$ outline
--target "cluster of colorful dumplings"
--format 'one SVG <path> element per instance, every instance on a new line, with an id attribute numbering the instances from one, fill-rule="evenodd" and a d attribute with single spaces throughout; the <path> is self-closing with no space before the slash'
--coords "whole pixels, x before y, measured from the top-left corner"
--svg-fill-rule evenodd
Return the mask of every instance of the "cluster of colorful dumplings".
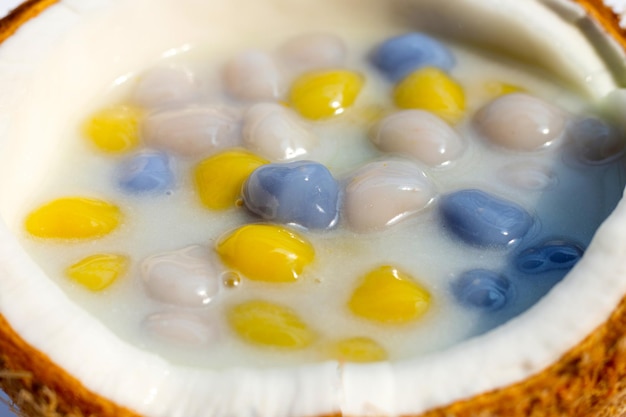
<path id="1" fill-rule="evenodd" d="M 214 343 L 220 337 L 220 322 L 241 340 L 254 345 L 298 350 L 315 346 L 338 360 L 373 361 L 389 357 L 382 343 L 363 334 L 327 341 L 323 329 L 309 324 L 297 307 L 260 299 L 228 304 L 228 291 L 243 291 L 242 279 L 260 282 L 286 291 L 323 260 L 308 236 L 345 230 L 355 238 L 390 231 L 425 213 L 435 212 L 440 232 L 455 244 L 495 252 L 512 259 L 502 271 L 479 268 L 458 271 L 452 279 L 441 277 L 453 298 L 466 307 L 491 313 L 514 301 L 517 284 L 507 277 L 509 265 L 518 274 L 532 276 L 571 269 L 584 253 L 584 244 L 563 234 L 542 236 L 538 243 L 527 244 L 524 237 L 540 228 L 541 219 L 528 207 L 488 190 L 464 187 L 465 182 L 443 189 L 437 175 L 450 170 L 466 155 L 470 140 L 479 140 L 506 153 L 535 153 L 567 145 L 580 163 L 594 165 L 609 163 L 620 156 L 624 148 L 618 132 L 597 118 L 578 119 L 539 98 L 506 84 L 479 109 L 467 110 L 464 87 L 452 76 L 457 58 L 447 46 L 423 33 L 410 33 L 383 41 L 361 59 L 386 87 L 380 111 L 373 116 L 352 118 L 362 124 L 363 146 L 372 148 L 375 158 L 347 169 L 325 164 L 323 148 L 331 141 L 339 152 L 352 152 L 342 147 L 340 137 L 323 138 L 316 128 L 367 110 L 359 101 L 371 78 L 347 65 L 348 49 L 340 38 L 327 34 L 307 34 L 290 39 L 272 53 L 254 50 L 235 55 L 221 66 L 220 100 L 208 100 L 202 95 L 197 74 L 182 66 L 161 66 L 140 75 L 127 102 L 98 111 L 85 122 L 84 135 L 91 145 L 116 165 L 114 182 L 121 193 L 159 203 L 158 196 L 172 195 L 183 183 L 192 185 L 198 203 L 210 213 L 243 212 L 246 224 L 181 248 L 135 260 L 130 254 L 96 253 L 67 266 L 66 276 L 96 292 L 127 276 L 133 263 L 148 297 L 171 308 L 144 317 L 143 327 L 163 338 L 195 345 Z M 411 326 L 427 316 L 436 299 L 417 274 L 383 258 L 366 260 L 362 276 L 335 278 L 353 280 L 352 292 L 346 300 L 344 313 L 379 326 Z M 124 204 L 86 196 L 68 196 L 44 204 L 27 215 L 25 226 L 29 235 L 54 241 L 89 242 L 115 232 L 124 222 Z M 514 190 L 545 191 L 559 183 L 555 173 L 543 165 L 512 166 L 501 176 Z M 197 312 L 222 302 L 224 315 L 208 320 Z M 469 138 L 456 127 L 465 122 L 476 136 Z"/>

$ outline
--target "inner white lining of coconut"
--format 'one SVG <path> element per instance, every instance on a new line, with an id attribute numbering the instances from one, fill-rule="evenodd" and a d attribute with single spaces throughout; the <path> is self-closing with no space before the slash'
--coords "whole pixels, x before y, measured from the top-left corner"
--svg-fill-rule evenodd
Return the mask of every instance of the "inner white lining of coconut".
<path id="1" fill-rule="evenodd" d="M 385 18 L 392 7 L 411 6 L 415 19 L 436 30 L 497 49 L 509 48 L 523 59 L 536 59 L 559 76 L 579 86 L 595 101 L 617 88 L 604 62 L 572 23 L 585 18 L 581 9 L 567 1 L 543 1 L 503 2 L 495 0 L 449 1 L 303 0 L 185 0 L 69 0 L 52 7 L 23 28 L 0 48 L 0 197 L 0 212 L 4 221 L 0 226 L 0 311 L 22 337 L 98 394 L 148 416 L 306 416 L 341 412 L 346 415 L 383 415 L 412 414 L 521 380 L 549 365 L 606 319 L 626 291 L 626 208 L 623 201 L 599 230 L 584 257 L 565 280 L 529 311 L 491 332 L 436 354 L 410 361 L 364 365 L 342 365 L 332 362 L 291 369 L 237 369 L 215 372 L 173 366 L 161 358 L 126 344 L 69 300 L 30 259 L 10 233 L 20 227 L 24 200 L 46 174 L 51 158 L 64 149 L 62 135 L 69 120 L 76 120 L 97 86 L 101 88 L 119 76 L 145 68 L 168 49 L 208 41 L 227 48 L 234 35 L 246 36 L 284 24 L 295 30 L 306 27 L 330 30 L 351 20 L 373 25 Z M 621 92 L 613 96 L 624 107 Z M 565 18 L 550 12 L 556 8 Z"/>

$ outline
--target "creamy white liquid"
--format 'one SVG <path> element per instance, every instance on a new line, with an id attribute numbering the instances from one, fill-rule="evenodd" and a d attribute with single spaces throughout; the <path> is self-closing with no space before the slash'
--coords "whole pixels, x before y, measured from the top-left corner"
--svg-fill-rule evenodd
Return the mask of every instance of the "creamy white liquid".
<path id="1" fill-rule="evenodd" d="M 383 232 L 356 234 L 341 228 L 327 232 L 304 233 L 316 248 L 316 261 L 295 284 L 262 284 L 245 279 L 237 288 L 222 288 L 219 296 L 204 309 L 187 310 L 217 324 L 218 334 L 214 342 L 204 346 L 180 346 L 151 337 L 142 327 L 142 320 L 152 313 L 182 310 L 148 298 L 140 278 L 139 263 L 150 255 L 198 244 L 211 251 L 217 238 L 241 224 L 255 219 L 239 210 L 213 213 L 200 205 L 190 177 L 197 158 L 176 158 L 177 188 L 171 196 L 129 196 L 120 191 L 114 182 L 116 159 L 93 150 L 83 138 L 77 125 L 66 130 L 67 149 L 55 162 L 46 181 L 31 202 L 31 208 L 55 198 L 70 195 L 97 197 L 117 203 L 125 214 L 125 223 L 111 235 L 90 243 L 66 243 L 44 242 L 24 236 L 22 241 L 34 258 L 69 296 L 123 338 L 147 350 L 157 352 L 174 363 L 198 367 L 222 368 L 236 366 L 279 366 L 324 360 L 323 345 L 333 340 L 355 336 L 370 336 L 384 347 L 393 361 L 443 349 L 496 325 L 525 310 L 557 281 L 524 283 L 525 277 L 510 277 L 520 289 L 516 299 L 503 310 L 485 315 L 458 304 L 450 290 L 451 281 L 462 271 L 473 268 L 504 269 L 510 252 L 469 247 L 452 241 L 442 230 L 434 207 Z M 467 116 L 457 127 L 468 147 L 462 157 L 450 166 L 428 170 L 441 194 L 462 188 L 481 188 L 516 202 L 541 219 L 539 228 L 531 231 L 525 242 L 541 240 L 541 236 L 564 235 L 585 244 L 619 198 L 623 172 L 618 166 L 574 172 L 563 163 L 559 148 L 524 154 L 500 149 L 476 139 L 470 125 L 471 115 L 491 98 L 484 87 L 487 82 L 500 81 L 522 87 L 528 92 L 575 114 L 590 111 L 585 101 L 540 71 L 502 58 L 453 46 L 458 63 L 450 75 L 464 87 L 467 98 Z M 349 56 L 346 67 L 362 72 L 369 81 L 353 109 L 336 119 L 313 127 L 326 147 L 317 156 L 339 179 L 366 161 L 382 156 L 367 139 L 367 127 L 357 123 L 359 110 L 375 105 L 390 108 L 389 87 L 366 63 L 367 50 L 391 34 L 401 33 L 398 26 L 371 31 L 358 27 L 334 31 L 348 44 Z M 351 314 L 346 304 L 360 277 L 376 266 L 391 263 L 408 271 L 434 296 L 430 312 L 415 323 L 399 326 L 372 324 Z M 307 350 L 288 352 L 249 345 L 238 339 L 224 321 L 224 309 L 241 301 L 260 298 L 292 307 L 308 325 L 321 335 L 320 340 Z M 250 46 L 271 51 L 280 41 L 270 34 L 214 49 L 212 45 L 189 46 L 165 61 L 186 64 L 203 79 L 203 97 L 208 102 L 220 101 L 218 69 L 226 58 Z M 92 293 L 67 279 L 63 272 L 67 266 L 88 255 L 103 252 L 125 253 L 132 259 L 131 271 L 112 286 L 101 293 Z M 500 172 L 514 162 L 534 162 L 551 166 L 559 177 L 559 188 L 545 192 L 522 192 L 502 182 Z M 136 82 L 132 76 L 112 88 L 107 96 L 94 96 L 92 108 L 84 112 L 83 117 L 105 105 L 125 100 Z M 581 208 L 565 217 L 553 202 L 561 200 Z M 573 188 L 579 196 L 572 200 Z"/>

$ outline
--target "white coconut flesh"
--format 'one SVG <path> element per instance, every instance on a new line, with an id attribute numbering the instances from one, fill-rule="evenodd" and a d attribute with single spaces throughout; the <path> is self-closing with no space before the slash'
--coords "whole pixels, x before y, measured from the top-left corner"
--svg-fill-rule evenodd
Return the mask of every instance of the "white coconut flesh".
<path id="1" fill-rule="evenodd" d="M 500 51 L 512 51 L 518 58 L 538 64 L 582 91 L 593 103 L 603 101 L 608 94 L 615 108 L 626 105 L 613 74 L 623 68 L 608 69 L 606 62 L 620 63 L 620 52 L 587 18 L 581 8 L 566 1 L 532 1 L 504 4 L 495 1 L 455 2 L 420 1 L 410 2 L 354 2 L 247 1 L 209 2 L 163 0 L 103 1 L 67 1 L 51 7 L 0 47 L 0 84 L 3 90 L 1 136 L 0 211 L 3 217 L 1 247 L 0 311 L 21 337 L 82 382 L 89 389 L 121 405 L 148 416 L 254 415 L 299 416 L 339 413 L 347 415 L 390 415 L 413 414 L 519 381 L 544 369 L 606 320 L 626 291 L 622 266 L 626 248 L 626 208 L 622 202 L 597 232 L 584 257 L 561 283 L 531 309 L 497 329 L 442 351 L 414 359 L 365 365 L 326 363 L 271 369 L 236 368 L 214 371 L 173 365 L 168 360 L 130 345 L 70 300 L 31 259 L 13 236 L 22 226 L 25 198 L 37 189 L 56 156 L 66 148 L 62 138 L 69 120 L 80 120 L 94 95 L 106 93 L 111 81 L 147 67 L 166 54 L 177 54 L 198 44 L 213 43 L 218 50 L 230 50 L 242 37 L 264 32 L 281 39 L 280 27 L 288 33 L 348 26 L 351 21 L 368 22 L 369 27 L 384 26 L 398 18 L 398 9 L 408 7 L 417 26 Z"/>

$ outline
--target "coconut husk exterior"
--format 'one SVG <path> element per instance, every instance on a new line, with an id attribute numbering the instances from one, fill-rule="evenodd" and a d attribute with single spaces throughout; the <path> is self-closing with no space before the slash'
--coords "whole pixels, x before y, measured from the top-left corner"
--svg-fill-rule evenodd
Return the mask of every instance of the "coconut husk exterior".
<path id="1" fill-rule="evenodd" d="M 12 399 L 16 408 L 25 416 L 65 417 L 111 416 L 124 417 L 138 417 L 138 415 L 118 406 L 86 389 L 80 382 L 57 366 L 45 355 L 28 345 L 11 328 L 5 319 L 0 315 L 0 374 L 0 385 L 9 395 Z"/>
<path id="2" fill-rule="evenodd" d="M 626 417 L 626 300 L 625 296 L 608 320 L 599 326 L 579 344 L 573 347 L 551 366 L 521 382 L 416 415 L 411 417 Z M 25 342 L 11 327 L 4 317 L 0 314 L 0 387 L 13 399 L 12 407 L 18 415 L 34 417 L 140 417 L 132 411 L 117 405 L 84 387 L 81 382 L 53 363 L 47 356 Z M 26 21 L 59 0 L 29 0 L 0 21 L 0 42 L 9 37 Z M 604 28 L 626 50 L 626 31 L 619 26 L 619 18 L 599 0 L 577 0 Z"/>
<path id="3" fill-rule="evenodd" d="M 418 415 L 420 417 L 617 417 L 626 416 L 626 297 L 607 321 L 581 342 L 544 371 L 521 382 Z M 35 417 L 138 417 L 138 415 L 88 390 L 76 379 L 51 362 L 46 356 L 25 342 L 12 329 L 5 319 L 0 317 L 0 384 L 24 415 Z"/>
<path id="4" fill-rule="evenodd" d="M 626 29 L 620 26 L 619 22 L 621 18 L 603 4 L 602 0 L 574 0 L 575 2 L 580 4 L 586 11 L 588 15 L 601 24 L 610 37 L 618 42 L 625 51 L 626 49 Z"/>
<path id="5" fill-rule="evenodd" d="M 44 10 L 53 4 L 57 3 L 60 0 L 29 0 L 24 2 L 16 8 L 6 17 L 0 20 L 0 42 L 2 42 L 12 35 L 23 23 L 40 14 Z"/>

